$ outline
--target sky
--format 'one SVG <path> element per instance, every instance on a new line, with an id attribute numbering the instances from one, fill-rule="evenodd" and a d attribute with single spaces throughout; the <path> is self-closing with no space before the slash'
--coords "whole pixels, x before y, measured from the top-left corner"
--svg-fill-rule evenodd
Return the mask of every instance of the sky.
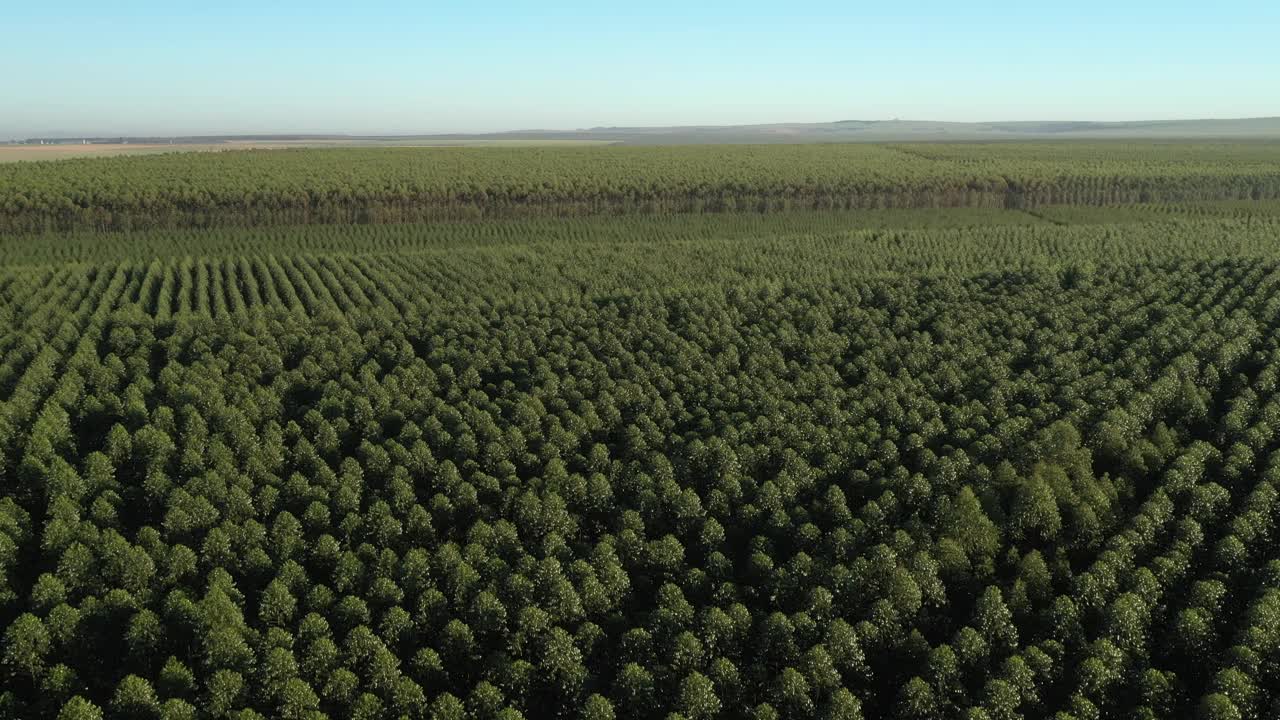
<path id="1" fill-rule="evenodd" d="M 0 2 L 0 139 L 58 134 L 157 135 L 305 132 L 391 134 L 630 126 L 905 119 L 963 121 L 1016 120 L 1118 120 L 1280 116 L 1280 3 L 1275 0 L 1119 0 L 1060 3 L 966 2 L 770 2 L 703 0 L 629 2 L 347 2 L 138 0 L 113 2 Z"/>

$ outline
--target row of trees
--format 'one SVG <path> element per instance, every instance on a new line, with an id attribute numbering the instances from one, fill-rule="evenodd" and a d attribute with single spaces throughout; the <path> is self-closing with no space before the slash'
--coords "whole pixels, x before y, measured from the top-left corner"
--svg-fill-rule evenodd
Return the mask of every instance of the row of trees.
<path id="1" fill-rule="evenodd" d="M 295 312 L 342 322 L 352 311 L 413 318 L 470 303 L 536 305 L 563 300 L 721 286 L 763 288 L 845 282 L 850 277 L 886 274 L 957 277 L 1021 268 L 1054 291 L 1084 284 L 1112 263 L 1154 265 L 1200 259 L 1252 267 L 1255 261 L 1275 262 L 1280 225 L 1275 218 L 1250 217 L 1203 220 L 1173 220 L 1114 225 L 1019 225 L 931 229 L 842 231 L 821 223 L 811 235 L 771 235 L 767 222 L 759 236 L 749 223 L 641 223 L 600 240 L 592 240 L 590 221 L 531 222 L 528 242 L 516 242 L 521 223 L 486 236 L 453 239 L 439 229 L 361 226 L 344 236 L 337 228 L 297 228 L 272 234 L 261 231 L 216 231 L 175 235 L 149 234 L 132 246 L 129 234 L 55 239 L 23 246 L 16 238 L 10 266 L 0 268 L 0 317 L 20 328 L 36 326 L 55 331 L 68 309 L 136 312 L 164 320 L 187 316 L 235 318 L 266 309 Z M 0 358 L 0 384 L 15 377 L 41 346 L 31 337 L 12 332 L 0 340 L 0 349 L 20 346 L 22 351 Z"/>
<path id="2" fill-rule="evenodd" d="M 1095 207 L 1067 206 L 1031 210 L 968 208 L 809 212 L 608 216 L 518 219 L 395 225 L 347 225 L 101 233 L 92 231 L 0 236 L 0 266 L 219 256 L 397 254 L 436 250 L 526 254 L 529 245 L 542 252 L 569 253 L 604 244 L 624 246 L 616 251 L 640 256 L 631 245 L 662 248 L 662 252 L 757 254 L 764 245 L 802 249 L 821 243 L 823 254 L 838 255 L 849 270 L 908 269 L 906 264 L 947 266 L 961 261 L 968 269 L 999 269 L 1046 259 L 1056 262 L 1084 259 L 1097 262 L 1195 256 L 1216 257 L 1271 255 L 1280 202 L 1204 202 Z"/>
<path id="3" fill-rule="evenodd" d="M 1273 551 L 1280 464 L 1274 426 L 1280 415 L 1280 308 L 1274 260 L 1215 259 L 1210 250 L 1265 242 L 1236 219 L 1136 227 L 1129 262 L 1089 267 L 1113 248 L 1102 229 L 1060 228 L 884 234 L 844 243 L 829 239 L 643 244 L 566 243 L 368 256 L 340 253 L 12 267 L 0 274 L 0 483 L 0 712 L 19 717 L 95 717 L 766 718 L 1267 717 L 1280 710 L 1280 557 Z M 1030 259 L 1036 247 L 1076 255 L 1069 269 Z M 1025 268 L 994 270 L 1021 256 Z"/>
<path id="4" fill-rule="evenodd" d="M 1068 154 L 1043 145 L 883 146 L 861 144 L 825 145 L 550 148 L 341 149 L 175 154 L 0 166 L 0 232 L 83 229 L 103 230 L 328 223 L 401 223 L 457 218 L 872 208 L 1005 207 L 1280 198 L 1280 150 L 1272 144 L 1239 145 L 1078 145 Z"/>

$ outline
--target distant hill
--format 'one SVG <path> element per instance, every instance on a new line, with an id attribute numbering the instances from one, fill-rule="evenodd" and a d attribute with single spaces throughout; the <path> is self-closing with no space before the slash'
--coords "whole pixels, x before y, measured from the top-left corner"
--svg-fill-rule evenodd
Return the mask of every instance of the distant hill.
<path id="1" fill-rule="evenodd" d="M 747 142 L 846 142 L 869 141 L 950 141 L 1089 138 L 1280 138 L 1280 117 L 1250 119 L 1112 122 L 1056 121 L 967 123 L 905 120 L 873 121 L 852 120 L 826 123 L 791 123 L 733 126 L 594 128 L 573 133 L 557 133 L 556 136 L 589 139 L 612 139 L 624 143 Z"/>
<path id="2" fill-rule="evenodd" d="M 1263 118 L 1109 122 L 1073 121 L 1005 121 L 970 123 L 903 120 L 875 121 L 849 120 L 825 123 L 786 123 L 751 125 L 645 127 L 600 127 L 572 130 L 528 130 L 496 133 L 374 136 L 302 134 L 242 135 L 174 137 L 124 137 L 88 138 L 90 143 L 187 143 L 262 142 L 300 144 L 372 144 L 451 145 L 525 141 L 540 142 L 596 141 L 623 144 L 785 143 L 838 142 L 951 141 L 1077 139 L 1280 139 L 1280 117 Z M 68 138 L 32 138 L 26 142 L 60 142 Z"/>

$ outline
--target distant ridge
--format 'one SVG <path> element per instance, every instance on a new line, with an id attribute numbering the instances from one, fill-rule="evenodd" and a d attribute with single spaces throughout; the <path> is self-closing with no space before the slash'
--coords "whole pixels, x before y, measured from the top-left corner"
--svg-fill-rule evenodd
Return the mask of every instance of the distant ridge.
<path id="1" fill-rule="evenodd" d="M 613 138 L 623 142 L 644 142 L 659 138 L 668 141 L 717 142 L 812 142 L 940 140 L 959 141 L 1070 138 L 1231 138 L 1280 138 L 1280 117 L 1263 118 L 1109 122 L 1081 121 L 1004 121 L 969 123 L 902 120 L 874 121 L 846 120 L 827 123 L 785 123 L 735 126 L 635 127 L 598 127 L 561 135 L 596 139 Z"/>
<path id="2" fill-rule="evenodd" d="M 310 134 L 207 135 L 172 137 L 99 137 L 71 136 L 30 138 L 24 142 L 158 143 L 284 142 L 289 143 L 461 143 L 469 141 L 587 140 L 629 144 L 780 143 L 837 142 L 953 141 L 1059 139 L 1280 139 L 1280 117 L 1257 118 L 1132 121 L 1122 122 L 1072 121 L 1000 121 L 971 123 L 904 120 L 871 121 L 846 120 L 824 123 L 775 123 L 771 124 L 646 127 L 597 127 L 573 130 L 524 130 L 498 133 L 397 135 Z"/>

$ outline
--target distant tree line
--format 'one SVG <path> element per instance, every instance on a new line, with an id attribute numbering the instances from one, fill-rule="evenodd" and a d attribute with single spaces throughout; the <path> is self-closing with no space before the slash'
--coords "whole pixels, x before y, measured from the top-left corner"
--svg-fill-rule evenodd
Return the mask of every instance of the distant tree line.
<path id="1" fill-rule="evenodd" d="M 846 209 L 972 207 L 1001 208 L 1280 198 L 1280 146 L 1269 144 L 1149 146 L 1101 143 L 1076 145 L 1068 154 L 1051 145 L 991 144 L 896 146 L 852 145 L 529 148 L 337 149 L 176 154 L 0 165 L 0 232 L 228 227 L 294 224 L 406 223 L 449 219 L 628 214 L 764 212 Z"/>

